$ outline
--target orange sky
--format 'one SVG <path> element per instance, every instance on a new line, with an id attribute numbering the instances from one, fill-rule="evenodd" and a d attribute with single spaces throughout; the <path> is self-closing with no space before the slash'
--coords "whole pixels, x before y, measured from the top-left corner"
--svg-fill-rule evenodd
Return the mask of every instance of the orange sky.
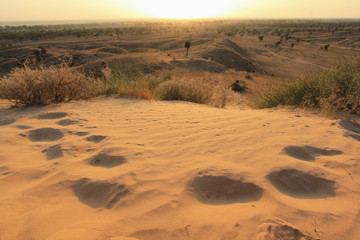
<path id="1" fill-rule="evenodd" d="M 360 18 L 360 0 L 344 0 L 340 1 L 322 0 L 222 0 L 215 1 L 207 0 L 182 0 L 178 1 L 162 0 L 1 0 L 0 4 L 2 11 L 0 17 L 0 21 L 51 20 L 71 20 L 100 19 L 143 18 L 155 17 L 158 18 L 192 18 L 215 17 L 248 18 Z"/>

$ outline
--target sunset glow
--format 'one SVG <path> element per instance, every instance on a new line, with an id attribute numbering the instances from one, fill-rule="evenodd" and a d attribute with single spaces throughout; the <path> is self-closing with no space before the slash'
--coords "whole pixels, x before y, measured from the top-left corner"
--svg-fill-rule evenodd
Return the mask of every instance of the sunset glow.
<path id="1" fill-rule="evenodd" d="M 0 6 L 3 11 L 0 15 L 0 21 L 68 20 L 127 19 L 162 18 L 182 19 L 197 18 L 290 18 L 360 18 L 360 0 L 345 0 L 341 1 L 323 0 L 309 0 L 241 0 L 182 0 L 174 1 L 168 0 L 106 0 L 102 1 L 96 0 L 20 0 L 1 0 Z"/>
<path id="2" fill-rule="evenodd" d="M 151 1 L 143 0 L 134 0 L 136 6 L 140 9 L 146 14 L 148 14 L 152 17 L 163 18 L 173 18 L 184 19 L 195 18 L 218 17 L 222 16 L 233 7 L 236 1 L 234 0 L 222 0 L 220 5 L 218 1 L 195 0 L 197 1 L 191 0 L 174 1 L 162 0 L 155 0 Z"/>

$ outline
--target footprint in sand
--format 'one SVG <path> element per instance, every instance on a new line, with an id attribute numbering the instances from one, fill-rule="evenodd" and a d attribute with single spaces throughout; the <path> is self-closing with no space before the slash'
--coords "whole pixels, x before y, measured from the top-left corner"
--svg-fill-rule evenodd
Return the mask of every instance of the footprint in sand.
<path id="1" fill-rule="evenodd" d="M 7 119 L 3 120 L 0 120 L 0 126 L 10 125 L 11 124 L 16 122 L 16 120 L 14 119 Z"/>
<path id="2" fill-rule="evenodd" d="M 104 207 L 110 209 L 123 198 L 125 197 L 128 192 L 127 186 L 116 183 L 111 183 L 107 181 L 92 181 L 86 178 L 82 178 L 73 185 L 73 189 L 75 194 L 81 202 L 91 207 L 96 208 Z"/>
<path id="3" fill-rule="evenodd" d="M 6 176 L 12 173 L 9 168 L 5 166 L 1 166 L 0 169 L 0 175 L 5 176 Z"/>
<path id="4" fill-rule="evenodd" d="M 87 137 L 86 140 L 94 143 L 99 143 L 105 139 L 106 138 L 108 137 L 106 136 L 97 135 L 94 135 Z"/>
<path id="5" fill-rule="evenodd" d="M 64 117 L 68 115 L 68 113 L 62 112 L 54 112 L 50 113 L 39 115 L 36 117 L 39 119 L 59 119 Z"/>
<path id="6" fill-rule="evenodd" d="M 87 161 L 92 165 L 97 167 L 112 168 L 123 164 L 126 162 L 126 158 L 116 153 L 116 149 L 105 149 L 100 153 L 86 160 Z"/>
<path id="7" fill-rule="evenodd" d="M 61 126 L 66 126 L 73 125 L 77 123 L 78 123 L 78 121 L 69 119 L 63 119 L 65 120 L 61 120 L 56 123 Z"/>
<path id="8" fill-rule="evenodd" d="M 286 154 L 292 157 L 300 160 L 311 161 L 315 161 L 315 157 L 323 155 L 324 156 L 330 156 L 339 155 L 343 153 L 342 151 L 336 150 L 331 150 L 318 148 L 310 146 L 288 146 L 283 149 L 283 150 Z"/>
<path id="9" fill-rule="evenodd" d="M 208 171 L 202 171 L 204 172 L 199 172 L 197 177 L 192 181 L 191 187 L 199 201 L 206 204 L 216 205 L 221 204 L 243 203 L 257 201 L 262 197 L 263 189 L 252 183 L 246 182 L 241 179 L 239 180 L 230 178 L 230 177 L 222 175 L 207 174 Z"/>
<path id="10" fill-rule="evenodd" d="M 272 172 L 265 177 L 272 183 L 272 185 L 276 188 L 282 193 L 290 196 L 296 198 L 315 199 L 329 197 L 335 197 L 335 182 L 300 171 L 295 169 L 283 169 L 281 170 Z"/>
<path id="11" fill-rule="evenodd" d="M 89 134 L 88 132 L 81 132 L 71 131 L 67 131 L 68 134 L 74 134 L 78 136 L 85 136 Z"/>
<path id="12" fill-rule="evenodd" d="M 23 130 L 31 129 L 32 127 L 24 125 L 16 125 L 18 126 L 14 126 L 17 128 Z"/>
<path id="13" fill-rule="evenodd" d="M 279 219 L 266 219 L 263 224 L 259 225 L 260 226 L 256 229 L 259 233 L 257 239 L 262 240 L 280 239 L 295 240 L 300 240 L 304 239 L 309 240 L 313 240 L 317 239 L 308 235 L 306 235 L 298 229 L 290 224 L 286 222 Z"/>
<path id="14" fill-rule="evenodd" d="M 44 153 L 46 153 L 47 160 L 51 160 L 56 159 L 63 157 L 63 150 L 60 144 L 58 144 L 53 146 L 52 146 L 42 151 Z"/>
<path id="15" fill-rule="evenodd" d="M 29 131 L 29 135 L 28 136 L 29 140 L 33 141 L 34 142 L 47 142 L 56 141 L 62 138 L 63 138 L 64 134 L 58 129 L 50 128 L 39 128 L 41 129 L 37 129 Z"/>

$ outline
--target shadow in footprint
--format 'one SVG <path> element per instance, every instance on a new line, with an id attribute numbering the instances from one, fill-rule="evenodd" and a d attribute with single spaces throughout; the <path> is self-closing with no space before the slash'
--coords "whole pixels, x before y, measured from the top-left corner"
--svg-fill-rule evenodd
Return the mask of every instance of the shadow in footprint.
<path id="1" fill-rule="evenodd" d="M 37 129 L 29 131 L 29 135 L 28 136 L 29 140 L 30 140 L 34 142 L 47 142 L 56 141 L 62 138 L 63 138 L 64 134 L 58 129 L 48 128 L 39 128 L 41 129 Z"/>
<path id="2" fill-rule="evenodd" d="M 89 134 L 88 132 L 75 132 L 75 135 L 80 136 L 85 136 Z"/>
<path id="3" fill-rule="evenodd" d="M 0 126 L 1 126 L 9 125 L 16 122 L 16 120 L 14 119 L 8 119 L 4 120 L 0 120 Z"/>
<path id="4" fill-rule="evenodd" d="M 309 161 L 315 161 L 315 157 L 323 155 L 324 156 L 330 156 L 339 155 L 343 153 L 342 151 L 338 150 L 331 150 L 318 148 L 310 146 L 288 146 L 283 149 L 283 150 L 286 154 L 292 157 L 300 160 Z"/>
<path id="5" fill-rule="evenodd" d="M 47 152 L 46 153 L 47 160 L 51 160 L 63 157 L 63 151 L 60 144 L 56 145 L 55 145 L 48 148 L 42 151 L 43 153 Z"/>
<path id="6" fill-rule="evenodd" d="M 224 176 L 203 175 L 199 174 L 192 182 L 191 186 L 198 200 L 203 203 L 213 205 L 227 204 L 240 203 L 252 202 L 257 201 L 262 197 L 263 189 L 252 183 L 246 182 L 242 180 L 237 180 Z"/>
<path id="7" fill-rule="evenodd" d="M 104 207 L 110 209 L 124 197 L 125 197 L 128 192 L 128 190 L 125 185 L 121 185 L 116 183 L 112 183 L 105 181 L 90 181 L 90 179 L 84 178 L 78 181 L 74 186 L 73 184 L 73 189 L 75 194 L 81 202 L 93 208 L 97 208 Z"/>
<path id="8" fill-rule="evenodd" d="M 23 130 L 31 129 L 32 127 L 24 125 L 16 125 L 18 126 L 14 126 L 17 128 Z"/>
<path id="9" fill-rule="evenodd" d="M 67 113 L 63 112 L 52 112 L 54 113 L 50 113 L 39 115 L 36 117 L 39 119 L 59 119 L 64 117 L 68 115 Z"/>
<path id="10" fill-rule="evenodd" d="M 94 135 L 90 136 L 86 138 L 88 142 L 89 141 L 94 143 L 98 143 L 102 141 L 106 138 L 108 137 L 106 136 L 97 135 Z"/>
<path id="11" fill-rule="evenodd" d="M 353 132 L 358 133 L 360 134 L 360 125 L 352 121 L 348 120 L 341 120 L 339 124 L 339 125 L 345 129 Z"/>
<path id="12" fill-rule="evenodd" d="M 126 162 L 126 158 L 122 156 L 118 155 L 112 155 L 108 153 L 105 151 L 106 152 L 102 152 L 94 156 L 89 159 L 88 160 L 90 164 L 97 167 L 112 168 L 123 164 Z"/>
<path id="13" fill-rule="evenodd" d="M 300 171 L 295 169 L 284 169 L 272 172 L 265 177 L 272 183 L 272 185 L 276 188 L 282 193 L 290 196 L 296 198 L 315 199 L 335 196 L 335 182 Z"/>
<path id="14" fill-rule="evenodd" d="M 58 125 L 63 126 L 67 126 L 72 125 L 78 123 L 78 121 L 76 121 L 68 119 L 63 119 L 65 120 L 61 120 L 57 122 Z"/>

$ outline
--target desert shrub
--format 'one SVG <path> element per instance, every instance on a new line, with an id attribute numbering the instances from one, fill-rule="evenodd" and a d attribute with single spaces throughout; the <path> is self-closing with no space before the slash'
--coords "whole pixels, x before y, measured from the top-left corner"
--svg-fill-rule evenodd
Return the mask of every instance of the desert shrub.
<path id="1" fill-rule="evenodd" d="M 102 70 L 103 74 L 105 78 L 104 85 L 104 90 L 106 95 L 118 94 L 127 89 L 131 88 L 134 84 L 142 75 L 139 69 L 135 66 L 136 59 L 126 58 L 111 62 L 107 67 Z"/>
<path id="2" fill-rule="evenodd" d="M 236 92 L 245 92 L 248 88 L 246 82 L 237 80 L 231 84 L 231 89 Z"/>
<path id="3" fill-rule="evenodd" d="M 159 72 L 151 74 L 146 74 L 142 73 L 140 69 L 136 65 L 137 59 L 133 59 L 125 58 L 127 59 L 118 60 L 109 64 L 110 65 L 102 70 L 104 77 L 104 93 L 107 95 L 116 94 L 120 94 L 126 96 L 147 99 L 158 99 L 156 90 L 157 86 L 164 82 L 169 80 L 172 76 L 172 72 Z"/>
<path id="4" fill-rule="evenodd" d="M 198 103 L 207 103 L 211 97 L 211 93 L 208 88 L 200 83 L 195 81 L 177 80 L 169 80 L 159 85 L 157 89 L 158 95 L 161 100 L 177 100 L 193 102 Z"/>
<path id="5" fill-rule="evenodd" d="M 337 64 L 315 75 L 298 78 L 284 83 L 282 86 L 275 89 L 269 89 L 262 92 L 257 100 L 257 107 L 264 108 L 275 107 L 281 105 L 288 105 L 304 107 L 317 108 L 322 110 L 327 113 L 332 114 L 341 112 L 356 113 L 360 113 L 360 61 L 342 61 Z"/>
<path id="6" fill-rule="evenodd" d="M 87 99 L 101 94 L 102 90 L 102 86 L 101 82 L 90 76 L 86 76 L 84 73 L 71 69 L 67 63 L 63 63 L 58 66 L 52 66 L 47 68 L 40 66 L 30 66 L 29 62 L 26 62 L 23 68 L 15 68 L 7 76 L 0 78 L 0 98 L 12 101 L 17 105 L 23 105 L 27 106 L 34 105 L 41 105 L 62 102 L 66 100 L 77 99 Z"/>

